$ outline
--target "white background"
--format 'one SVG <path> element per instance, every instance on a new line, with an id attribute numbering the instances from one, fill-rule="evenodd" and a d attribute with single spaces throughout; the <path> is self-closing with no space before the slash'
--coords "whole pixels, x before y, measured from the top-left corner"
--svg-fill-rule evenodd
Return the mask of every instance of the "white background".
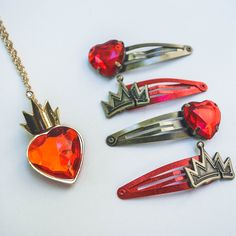
<path id="1" fill-rule="evenodd" d="M 97 1 L 60 1 L 0 0 L 0 13 L 3 20 L 31 78 L 31 82 L 39 99 L 43 103 L 47 98 L 53 107 L 59 106 L 62 123 L 78 129 L 84 138 L 86 149 L 82 171 L 76 183 L 72 186 L 55 183 L 35 173 L 27 163 L 25 153 L 30 137 L 18 124 L 24 122 L 21 110 L 31 111 L 30 103 L 25 99 L 23 86 L 1 42 L 0 47 L 0 174 L 0 236 L 41 236 L 56 235 L 97 236 L 176 235 L 224 235 L 231 236 L 235 235 L 236 203 L 236 181 L 218 181 L 208 186 L 192 191 L 125 201 L 119 199 L 116 195 L 117 188 L 135 178 L 162 165 L 196 154 L 194 139 L 115 148 L 108 147 L 105 143 L 106 136 L 129 125 L 151 117 L 180 109 L 181 105 L 187 101 L 211 99 L 217 102 L 222 112 L 222 121 L 219 132 L 207 144 L 206 149 L 212 155 L 218 150 L 224 158 L 231 156 L 235 166 L 236 160 L 235 137 L 236 130 L 235 121 L 235 98 L 236 80 L 235 75 L 236 35 L 235 1 L 231 0 L 172 1 L 168 0 L 120 1 L 103 0 Z M 125 112 L 109 120 L 105 118 L 100 105 L 100 99 L 106 100 L 108 90 L 116 91 L 117 87 L 115 80 L 103 79 L 88 66 L 87 54 L 91 46 L 110 39 L 120 39 L 127 45 L 145 42 L 164 42 L 190 44 L 194 50 L 193 55 L 175 61 L 157 65 L 125 74 L 125 83 L 160 77 L 175 77 L 206 82 L 210 88 L 207 92 L 193 97 L 151 106 L 131 112 Z"/>

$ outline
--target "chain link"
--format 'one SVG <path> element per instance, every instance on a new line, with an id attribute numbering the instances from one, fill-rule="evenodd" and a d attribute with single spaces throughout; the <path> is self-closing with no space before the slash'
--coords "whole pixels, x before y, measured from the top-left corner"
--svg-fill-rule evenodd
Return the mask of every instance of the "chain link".
<path id="1" fill-rule="evenodd" d="M 22 81 L 26 89 L 26 97 L 31 100 L 38 104 L 37 98 L 36 100 L 33 90 L 32 92 L 32 88 L 29 82 L 29 77 L 16 50 L 13 46 L 13 42 L 9 39 L 9 34 L 6 30 L 5 26 L 3 24 L 2 20 L 0 20 L 0 36 L 8 52 L 11 57 L 14 64 L 22 79 Z"/>

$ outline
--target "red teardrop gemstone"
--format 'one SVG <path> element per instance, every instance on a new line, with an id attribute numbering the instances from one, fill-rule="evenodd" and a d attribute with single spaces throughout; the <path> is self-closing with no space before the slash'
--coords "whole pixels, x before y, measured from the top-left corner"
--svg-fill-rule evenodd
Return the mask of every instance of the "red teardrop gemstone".
<path id="1" fill-rule="evenodd" d="M 183 109 L 183 115 L 185 120 L 187 124 L 191 129 L 191 130 L 197 132 L 195 133 L 205 139 L 211 139 L 217 131 L 220 123 L 221 117 L 221 113 L 217 105 L 213 102 L 209 100 L 206 100 L 202 102 L 191 102 L 183 106 L 182 111 Z"/>
<path id="2" fill-rule="evenodd" d="M 82 160 L 82 143 L 80 135 L 72 128 L 62 126 L 58 126 L 53 128 L 46 133 L 41 134 L 35 137 L 31 142 L 28 149 L 28 159 L 33 168 L 42 174 L 45 174 L 51 178 L 54 178 L 60 181 L 60 179 L 65 179 L 73 181 L 76 177 L 80 168 Z"/>
<path id="3" fill-rule="evenodd" d="M 112 76 L 116 75 L 118 72 L 118 67 L 116 63 L 122 64 L 124 60 L 125 52 L 125 48 L 123 42 L 116 40 L 111 40 L 103 44 L 99 44 L 90 49 L 90 50 L 88 58 L 91 65 L 97 70 L 98 70 L 101 75 L 109 77 Z"/>

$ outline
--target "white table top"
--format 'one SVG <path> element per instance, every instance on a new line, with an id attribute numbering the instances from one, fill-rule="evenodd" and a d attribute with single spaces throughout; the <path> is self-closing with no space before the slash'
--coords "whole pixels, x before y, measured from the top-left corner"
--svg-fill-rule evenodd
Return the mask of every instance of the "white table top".
<path id="1" fill-rule="evenodd" d="M 185 0 L 175 1 L 165 1 L 149 0 L 141 2 L 121 0 L 117 2 L 107 0 L 93 1 L 58 1 L 0 0 L 2 18 L 30 76 L 32 85 L 42 104 L 47 98 L 53 107 L 59 106 L 62 123 L 78 129 L 85 140 L 85 155 L 81 173 L 76 183 L 69 187 L 48 180 L 34 172 L 28 164 L 25 153 L 30 137 L 18 124 L 24 122 L 21 110 L 31 111 L 30 105 L 24 96 L 24 89 L 18 76 L 2 43 L 0 43 L 0 107 L 1 111 L 0 122 L 0 236 L 47 236 L 51 235 L 102 236 L 139 236 L 219 235 L 235 236 L 236 202 L 236 181 L 218 181 L 208 186 L 192 191 L 125 201 L 120 200 L 116 195 L 117 188 L 137 177 L 162 165 L 196 154 L 195 146 L 196 140 L 192 139 L 174 142 L 166 142 L 115 148 L 108 147 L 105 143 L 106 136 L 122 128 L 151 117 L 180 109 L 183 103 L 193 100 L 213 99 L 218 104 L 222 112 L 222 122 L 219 131 L 213 139 L 207 142 L 206 150 L 212 155 L 218 150 L 224 158 L 231 156 L 234 166 L 236 162 L 235 135 L 236 131 L 235 118 L 235 98 L 236 80 L 235 76 L 236 34 L 235 1 L 189 1 Z M 106 100 L 108 91 L 116 91 L 117 85 L 115 81 L 102 78 L 88 66 L 87 54 L 91 46 L 110 39 L 118 39 L 124 41 L 126 45 L 148 42 L 166 42 L 192 45 L 194 51 L 192 55 L 182 59 L 153 66 L 125 74 L 125 83 L 160 77 L 172 77 L 203 81 L 209 86 L 209 90 L 205 93 L 189 98 L 185 98 L 163 104 L 150 106 L 136 111 L 123 113 L 109 120 L 105 118 L 99 100 Z"/>

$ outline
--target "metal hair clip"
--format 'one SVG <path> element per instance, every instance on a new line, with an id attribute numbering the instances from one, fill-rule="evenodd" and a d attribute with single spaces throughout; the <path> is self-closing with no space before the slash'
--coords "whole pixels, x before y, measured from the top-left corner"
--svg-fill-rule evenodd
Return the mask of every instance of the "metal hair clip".
<path id="1" fill-rule="evenodd" d="M 192 102 L 188 103 L 183 106 L 181 111 L 174 112 L 155 117 L 136 124 L 132 126 L 117 132 L 107 137 L 106 141 L 109 146 L 113 146 L 143 143 L 166 140 L 174 139 L 187 138 L 193 136 L 203 139 L 211 139 L 218 130 L 221 118 L 221 113 L 218 107 L 213 101 L 206 100 L 202 102 Z"/>
<path id="2" fill-rule="evenodd" d="M 132 83 L 134 84 L 124 85 L 122 75 L 117 75 L 117 79 L 119 84 L 118 93 L 109 92 L 109 97 L 108 102 L 102 101 L 102 106 L 107 119 L 117 114 L 126 110 L 133 109 L 143 106 L 162 102 L 196 94 L 207 91 L 207 86 L 205 83 L 201 82 L 185 80 L 169 78 L 164 78 L 154 79 Z"/>
<path id="3" fill-rule="evenodd" d="M 233 169 L 231 161 L 229 157 L 223 162 L 219 153 L 215 153 L 213 158 L 205 151 L 203 142 L 198 142 L 197 146 L 200 151 L 200 155 L 188 158 L 171 163 L 154 170 L 138 178 L 119 188 L 117 192 L 119 198 L 124 199 L 128 199 L 147 196 L 153 195 L 157 195 L 174 192 L 193 189 L 203 185 L 208 184 L 216 180 L 221 179 L 234 179 L 235 175 Z"/>
<path id="4" fill-rule="evenodd" d="M 92 66 L 102 75 L 108 77 L 114 76 L 119 73 L 141 67 L 177 58 L 189 55 L 192 53 L 192 49 L 190 46 L 184 45 L 161 43 L 149 43 L 139 44 L 131 46 L 125 47 L 122 41 L 115 40 L 111 40 L 102 44 L 96 45 L 90 49 L 89 54 L 89 61 Z"/>

